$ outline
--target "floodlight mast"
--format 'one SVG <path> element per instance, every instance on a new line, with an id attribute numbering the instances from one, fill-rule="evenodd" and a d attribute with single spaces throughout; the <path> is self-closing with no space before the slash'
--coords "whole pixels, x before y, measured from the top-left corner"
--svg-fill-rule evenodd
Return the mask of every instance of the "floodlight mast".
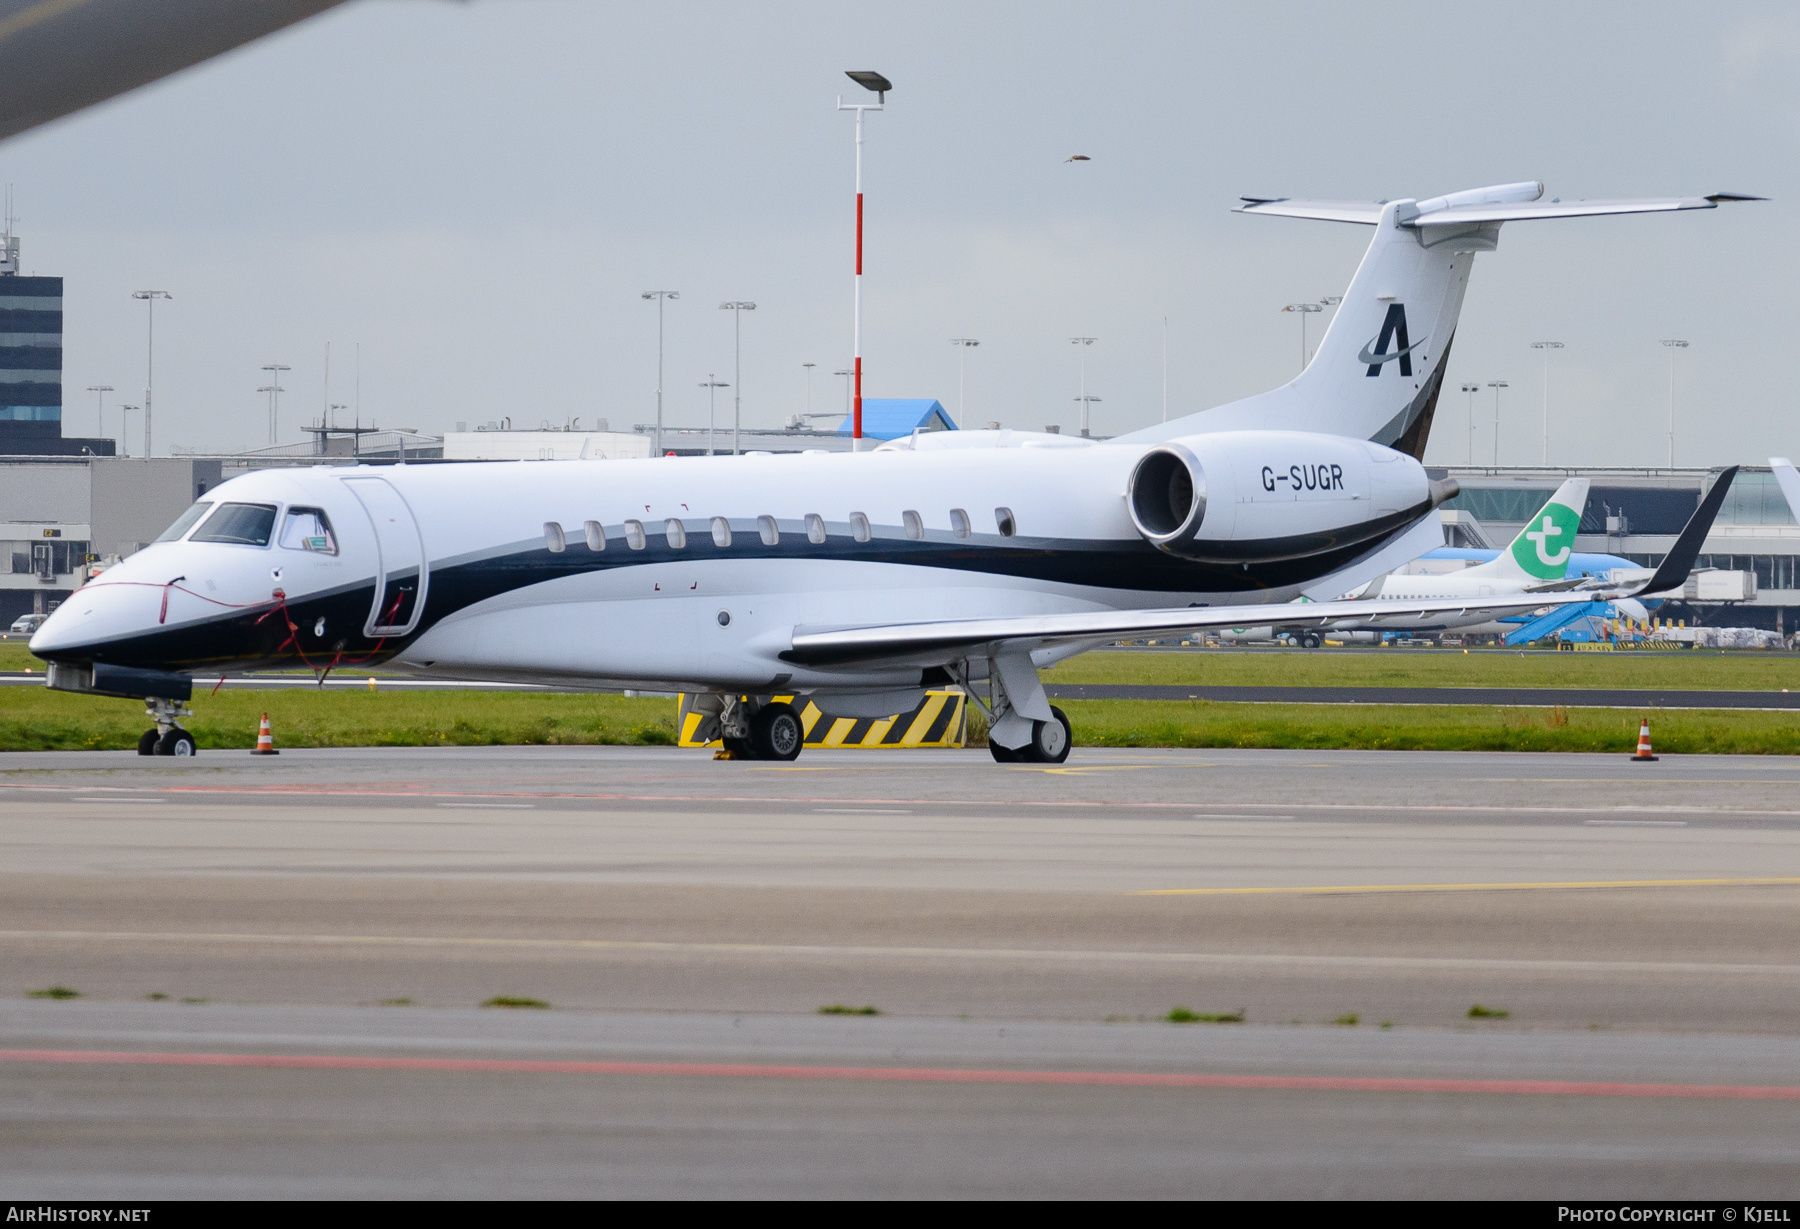
<path id="1" fill-rule="evenodd" d="M 893 88 L 891 82 L 881 74 L 870 71 L 847 71 L 846 75 L 867 90 L 878 93 L 878 103 L 844 105 L 840 95 L 836 106 L 839 111 L 849 110 L 855 112 L 855 170 L 856 226 L 853 321 L 853 372 L 854 388 L 852 415 L 852 451 L 863 451 L 863 415 L 861 329 L 861 293 L 863 266 L 863 215 L 862 161 L 864 112 L 884 110 L 885 92 Z"/>

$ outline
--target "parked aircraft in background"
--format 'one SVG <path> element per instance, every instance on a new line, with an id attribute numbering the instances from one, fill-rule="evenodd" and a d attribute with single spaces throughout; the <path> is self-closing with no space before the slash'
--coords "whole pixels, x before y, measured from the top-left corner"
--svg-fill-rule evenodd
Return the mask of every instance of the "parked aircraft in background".
<path id="1" fill-rule="evenodd" d="M 1320 628 L 1381 615 L 1424 620 L 1494 614 L 1591 597 L 1549 593 L 1288 603 L 1355 590 L 1442 541 L 1433 509 L 1457 491 L 1454 482 L 1430 480 L 1421 461 L 1474 254 L 1493 249 L 1505 221 L 1714 208 L 1725 197 L 1543 204 L 1541 184 L 1524 182 L 1421 200 L 1356 203 L 1253 199 L 1242 211 L 1369 224 L 1375 235 L 1318 350 L 1302 374 L 1276 390 L 1105 442 L 1006 431 L 929 433 L 864 453 L 311 469 L 255 472 L 218 486 L 153 544 L 74 593 L 31 639 L 56 689 L 146 698 L 154 723 L 139 750 L 191 755 L 194 741 L 177 723 L 195 676 L 233 669 L 385 663 L 428 676 L 688 691 L 706 716 L 699 731 L 747 757 L 792 759 L 803 746 L 799 714 L 773 695 L 805 694 L 828 715 L 886 715 L 912 707 L 926 687 L 960 685 L 988 715 L 995 759 L 1060 762 L 1071 746 L 1067 719 L 1047 703 L 1038 668 L 1121 637 L 1259 624 Z M 1649 585 L 1681 584 L 1725 493 L 1718 485 Z"/>

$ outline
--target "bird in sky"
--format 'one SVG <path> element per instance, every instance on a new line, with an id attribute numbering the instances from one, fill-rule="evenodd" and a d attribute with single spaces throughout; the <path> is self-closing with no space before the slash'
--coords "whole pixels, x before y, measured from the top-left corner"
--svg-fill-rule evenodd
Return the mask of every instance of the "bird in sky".
<path id="1" fill-rule="evenodd" d="M 1086 155 L 1081 155 L 1077 154 L 1065 159 L 1065 163 L 1081 161 L 1091 161 L 1090 157 Z"/>

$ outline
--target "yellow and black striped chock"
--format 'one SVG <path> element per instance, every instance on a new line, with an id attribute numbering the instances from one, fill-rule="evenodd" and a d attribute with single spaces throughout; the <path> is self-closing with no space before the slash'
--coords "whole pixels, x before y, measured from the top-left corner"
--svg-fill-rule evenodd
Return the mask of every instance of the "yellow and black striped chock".
<path id="1" fill-rule="evenodd" d="M 828 717 L 806 698 L 780 694 L 772 700 L 793 704 L 800 712 L 807 748 L 848 749 L 961 748 L 966 744 L 966 696 L 958 689 L 928 691 L 919 705 L 907 713 L 877 718 Z M 705 715 L 691 709 L 690 697 L 683 693 L 679 702 L 680 747 L 720 746 L 721 742 L 701 743 L 694 737 Z"/>

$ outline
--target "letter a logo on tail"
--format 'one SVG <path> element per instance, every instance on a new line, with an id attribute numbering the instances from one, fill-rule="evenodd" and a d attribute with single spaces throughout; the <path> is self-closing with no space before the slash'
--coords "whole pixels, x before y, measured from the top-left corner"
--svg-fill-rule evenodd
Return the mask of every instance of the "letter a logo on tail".
<path id="1" fill-rule="evenodd" d="M 1389 305 L 1386 316 L 1377 338 L 1371 344 L 1363 346 L 1357 361 L 1368 364 L 1367 376 L 1379 377 L 1382 365 L 1398 359 L 1400 375 L 1407 377 L 1414 375 L 1410 353 L 1425 341 L 1423 337 L 1416 343 L 1410 342 L 1404 304 L 1396 302 Z M 1391 340 L 1395 347 L 1390 353 L 1388 348 Z"/>

